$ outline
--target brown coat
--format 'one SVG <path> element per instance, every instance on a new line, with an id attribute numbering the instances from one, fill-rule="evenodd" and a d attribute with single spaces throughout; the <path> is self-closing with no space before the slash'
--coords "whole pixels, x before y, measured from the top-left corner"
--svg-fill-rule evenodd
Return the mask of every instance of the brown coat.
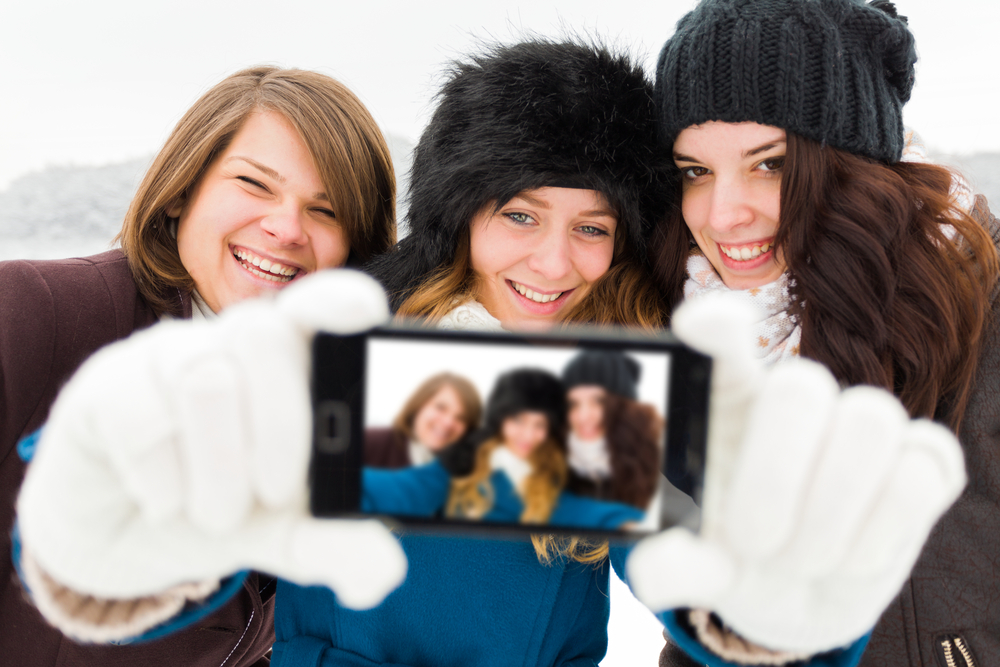
<path id="1" fill-rule="evenodd" d="M 411 465 L 407 438 L 404 434 L 391 428 L 369 428 L 365 430 L 364 453 L 364 465 L 373 467 L 393 469 L 407 467 Z"/>
<path id="2" fill-rule="evenodd" d="M 12 566 L 10 532 L 14 519 L 14 505 L 26 469 L 16 450 L 16 443 L 43 425 L 58 390 L 81 363 L 98 348 L 157 322 L 157 316 L 137 291 L 124 257 L 119 250 L 85 258 L 50 261 L 13 261 L 0 263 L 0 620 L 0 664 L 37 667 L 209 665 L 230 667 L 268 664 L 264 656 L 273 642 L 273 588 L 269 579 L 252 573 L 239 594 L 200 623 L 162 639 L 134 645 L 78 645 L 47 624 L 27 599 Z M 189 317 L 190 301 L 178 292 L 177 297 Z"/>
<path id="3" fill-rule="evenodd" d="M 897 598 L 881 616 L 859 667 L 976 667 L 1000 665 L 1000 297 L 996 293 L 974 384 L 960 433 L 969 481 L 966 490 L 934 528 L 914 569 Z M 688 667 L 696 664 L 668 640 L 660 659 L 660 667 Z M 1000 225 L 981 197 L 977 199 L 976 215 L 985 221 L 995 243 L 1000 249 Z M 957 636 L 973 661 L 966 662 L 955 642 Z M 944 655 L 949 651 L 952 663 Z"/>

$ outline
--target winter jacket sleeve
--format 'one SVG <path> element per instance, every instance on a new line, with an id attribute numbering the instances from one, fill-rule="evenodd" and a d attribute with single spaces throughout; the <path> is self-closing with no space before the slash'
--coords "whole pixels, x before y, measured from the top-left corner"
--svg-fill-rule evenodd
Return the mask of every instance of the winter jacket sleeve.
<path id="1" fill-rule="evenodd" d="M 853 667 L 858 664 L 870 637 L 866 635 L 849 646 L 825 653 L 813 655 L 800 662 L 803 657 L 781 652 L 772 651 L 748 642 L 718 623 L 716 618 L 708 612 L 698 610 L 674 609 L 654 613 L 664 626 L 667 644 L 660 658 L 660 667 L 687 667 L 704 665 L 708 667 L 741 667 L 763 665 L 790 665 L 794 663 L 797 667 Z M 616 574 L 628 585 L 625 564 L 631 547 L 611 546 L 609 557 Z"/>
<path id="2" fill-rule="evenodd" d="M 429 517 L 444 507 L 450 489 L 451 477 L 441 464 L 435 461 L 426 465 L 393 470 L 378 469 L 365 467 L 362 471 L 362 512 Z"/>

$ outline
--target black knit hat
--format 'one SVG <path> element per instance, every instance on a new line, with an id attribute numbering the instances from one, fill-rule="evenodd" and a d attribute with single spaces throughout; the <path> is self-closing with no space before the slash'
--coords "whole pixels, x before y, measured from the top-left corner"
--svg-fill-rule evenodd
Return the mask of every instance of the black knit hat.
<path id="1" fill-rule="evenodd" d="M 713 120 L 732 122 L 752 121 L 788 130 L 820 143 L 890 163 L 899 162 L 904 144 L 902 107 L 909 99 L 914 82 L 915 45 L 913 36 L 891 2 L 876 0 L 867 6 L 860 0 L 704 0 L 677 23 L 677 32 L 665 43 L 657 64 L 656 97 L 664 140 L 671 144 L 683 128 Z"/>
<path id="2" fill-rule="evenodd" d="M 637 398 L 637 385 L 642 370 L 636 360 L 618 351 L 602 350 L 585 350 L 573 358 L 562 371 L 562 380 L 567 390 L 579 385 L 599 385 L 610 393 L 634 400 Z"/>
<path id="3" fill-rule="evenodd" d="M 488 398 L 485 410 L 484 431 L 491 435 L 499 434 L 504 419 L 525 411 L 535 411 L 544 413 L 549 421 L 549 434 L 561 441 L 565 431 L 566 415 L 567 410 L 564 385 L 553 375 L 540 369 L 517 369 L 501 375 L 497 380 Z"/>
<path id="4" fill-rule="evenodd" d="M 618 232 L 640 261 L 646 261 L 645 241 L 666 212 L 674 190 L 670 185 L 672 167 L 668 152 L 657 148 L 657 117 L 650 84 L 639 65 L 603 47 L 572 43 L 557 43 L 538 40 L 493 48 L 458 65 L 440 93 L 438 105 L 414 152 L 410 181 L 408 216 L 409 235 L 366 268 L 385 286 L 395 310 L 428 273 L 453 261 L 458 240 L 475 215 L 492 201 L 501 206 L 522 191 L 551 186 L 593 189 L 602 193 L 618 215 Z"/>

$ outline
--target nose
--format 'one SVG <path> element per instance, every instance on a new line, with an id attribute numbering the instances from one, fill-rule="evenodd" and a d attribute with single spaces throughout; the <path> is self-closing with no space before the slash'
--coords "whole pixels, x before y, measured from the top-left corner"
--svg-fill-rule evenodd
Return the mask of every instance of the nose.
<path id="1" fill-rule="evenodd" d="M 554 281 L 563 278 L 571 272 L 573 264 L 571 254 L 570 239 L 568 233 L 558 225 L 551 225 L 537 240 L 537 244 L 528 259 L 527 267 L 544 277 L 545 279 Z"/>
<path id="2" fill-rule="evenodd" d="M 713 187 L 711 203 L 708 220 L 710 227 L 717 232 L 724 233 L 753 220 L 752 194 L 745 180 L 737 176 L 729 179 L 718 179 Z"/>
<path id="3" fill-rule="evenodd" d="M 268 213 L 261 221 L 261 227 L 264 232 L 275 239 L 278 243 L 284 246 L 304 245 L 308 240 L 306 235 L 303 217 L 304 213 L 299 207 L 289 204 L 276 208 Z"/>

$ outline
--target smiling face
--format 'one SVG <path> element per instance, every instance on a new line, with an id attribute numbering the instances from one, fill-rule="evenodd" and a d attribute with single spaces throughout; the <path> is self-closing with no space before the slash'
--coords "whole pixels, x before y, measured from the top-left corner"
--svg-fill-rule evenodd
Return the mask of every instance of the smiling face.
<path id="1" fill-rule="evenodd" d="M 604 406 L 607 393 L 605 389 L 598 385 L 579 385 L 567 391 L 568 413 L 568 420 L 570 429 L 575 436 L 581 440 L 590 441 L 603 437 L 605 433 L 604 424 Z"/>
<path id="2" fill-rule="evenodd" d="M 501 436 L 504 444 L 514 455 L 523 460 L 527 460 L 533 451 L 539 447 L 548 437 L 548 420 L 545 413 L 536 411 L 522 411 L 504 419 L 501 425 Z"/>
<path id="3" fill-rule="evenodd" d="M 461 398 L 454 388 L 449 385 L 443 385 L 417 412 L 413 418 L 412 431 L 414 439 L 433 451 L 437 452 L 453 444 L 465 433 L 467 426 L 465 422 L 464 407 Z"/>
<path id="4" fill-rule="evenodd" d="M 713 121 L 683 129 L 673 146 L 674 160 L 683 173 L 682 213 L 697 244 L 728 287 L 735 289 L 749 289 L 769 283 L 779 278 L 786 267 L 773 245 L 779 222 L 780 185 L 786 150 L 786 135 L 783 129 L 752 123 L 726 123 Z"/>
<path id="5" fill-rule="evenodd" d="M 591 190 L 546 187 L 523 192 L 511 199 L 494 214 L 491 205 L 475 216 L 470 227 L 470 249 L 471 265 L 477 279 L 477 300 L 508 329 L 550 329 L 567 312 L 584 298 L 594 282 L 609 269 L 614 253 L 614 241 L 617 219 L 602 194 Z"/>
<path id="6" fill-rule="evenodd" d="M 224 152 L 213 161 L 188 195 L 170 207 L 168 215 L 179 218 L 176 241 L 181 261 L 194 280 L 197 291 L 215 313 L 240 300 L 276 290 L 316 270 L 344 265 L 349 253 L 350 247 L 308 149 L 295 128 L 280 114 L 261 110 L 250 115 Z"/>

